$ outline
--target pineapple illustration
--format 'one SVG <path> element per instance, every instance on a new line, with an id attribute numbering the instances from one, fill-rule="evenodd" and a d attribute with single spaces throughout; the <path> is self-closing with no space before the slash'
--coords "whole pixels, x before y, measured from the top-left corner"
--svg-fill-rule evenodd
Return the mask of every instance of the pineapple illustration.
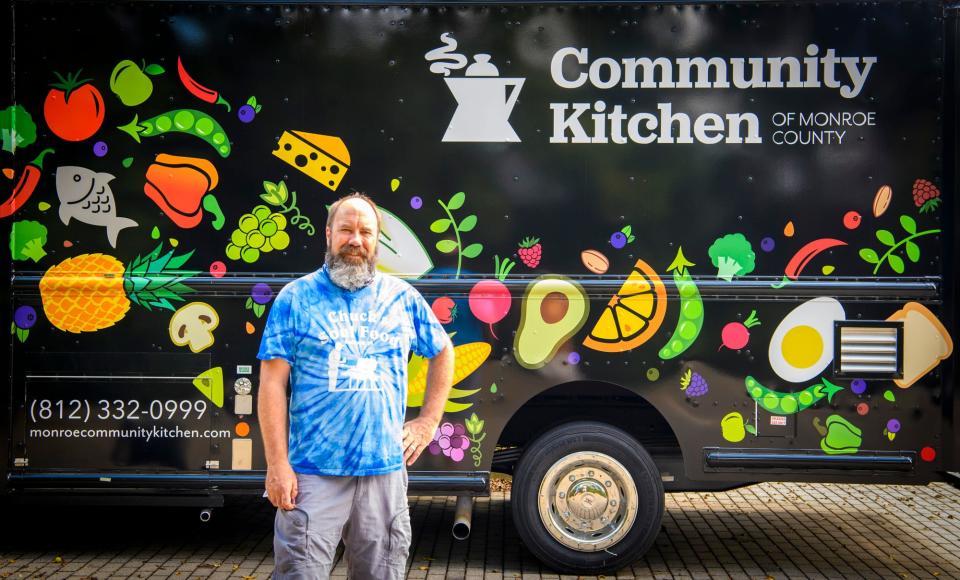
<path id="1" fill-rule="evenodd" d="M 161 255 L 162 244 L 145 256 L 139 256 L 125 267 L 121 262 L 112 256 L 101 254 L 82 254 L 65 260 L 49 269 L 40 280 L 39 287 L 44 311 L 49 321 L 57 328 L 72 333 L 93 332 L 112 326 L 125 316 L 132 302 L 149 310 L 159 308 L 176 311 L 170 301 L 183 301 L 182 295 L 194 291 L 182 281 L 198 273 L 179 270 L 192 255 L 193 251 L 175 257 L 173 250 Z"/>

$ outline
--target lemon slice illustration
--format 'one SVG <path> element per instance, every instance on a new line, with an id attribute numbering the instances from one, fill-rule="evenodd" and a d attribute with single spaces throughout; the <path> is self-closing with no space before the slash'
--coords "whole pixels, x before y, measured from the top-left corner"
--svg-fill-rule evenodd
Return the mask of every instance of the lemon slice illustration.
<path id="1" fill-rule="evenodd" d="M 667 306 L 665 286 L 652 267 L 642 260 L 637 260 L 632 271 L 623 285 L 607 304 L 595 325 L 583 342 L 585 347 L 602 352 L 623 352 L 636 348 L 652 338 L 660 327 L 665 316 Z"/>

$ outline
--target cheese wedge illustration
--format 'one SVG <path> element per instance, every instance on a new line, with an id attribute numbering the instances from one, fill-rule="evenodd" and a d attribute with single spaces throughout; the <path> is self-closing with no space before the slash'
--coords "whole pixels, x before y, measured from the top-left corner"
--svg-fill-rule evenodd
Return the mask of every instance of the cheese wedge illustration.
<path id="1" fill-rule="evenodd" d="M 893 381 L 899 388 L 908 388 L 934 368 L 942 361 L 951 355 L 953 348 L 953 342 L 945 327 L 929 309 L 919 303 L 911 302 L 905 304 L 903 309 L 899 310 L 889 317 L 889 321 L 903 321 L 904 328 L 903 339 L 903 378 Z"/>
<path id="2" fill-rule="evenodd" d="M 224 398 L 223 381 L 223 372 L 222 367 L 214 367 L 198 375 L 193 381 L 193 385 L 209 400 L 219 408 L 223 407 Z"/>
<path id="3" fill-rule="evenodd" d="M 344 142 L 338 137 L 291 130 L 283 133 L 273 154 L 331 190 L 335 191 L 344 177 L 350 165 L 350 154 Z"/>

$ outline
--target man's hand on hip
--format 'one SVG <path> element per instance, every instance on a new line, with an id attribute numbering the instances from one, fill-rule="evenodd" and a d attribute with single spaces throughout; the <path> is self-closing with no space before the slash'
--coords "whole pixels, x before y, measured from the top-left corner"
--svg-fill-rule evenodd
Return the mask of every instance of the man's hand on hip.
<path id="1" fill-rule="evenodd" d="M 296 475 L 289 463 L 280 465 L 268 466 L 265 483 L 268 498 L 274 506 L 285 510 L 291 510 L 296 507 L 295 500 L 298 493 L 298 487 Z"/>
<path id="2" fill-rule="evenodd" d="M 402 443 L 405 464 L 409 466 L 415 462 L 432 441 L 438 425 L 437 422 L 427 417 L 421 416 L 405 423 L 403 428 Z"/>

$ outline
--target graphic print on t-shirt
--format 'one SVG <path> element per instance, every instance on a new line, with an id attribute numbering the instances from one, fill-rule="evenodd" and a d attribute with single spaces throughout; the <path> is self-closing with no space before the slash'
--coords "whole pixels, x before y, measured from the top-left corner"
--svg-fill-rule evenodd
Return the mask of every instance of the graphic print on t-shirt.
<path id="1" fill-rule="evenodd" d="M 332 392 L 347 391 L 383 391 L 383 385 L 387 377 L 378 372 L 376 359 L 369 357 L 344 353 L 343 344 L 338 344 L 330 353 L 328 357 L 328 390 Z"/>

